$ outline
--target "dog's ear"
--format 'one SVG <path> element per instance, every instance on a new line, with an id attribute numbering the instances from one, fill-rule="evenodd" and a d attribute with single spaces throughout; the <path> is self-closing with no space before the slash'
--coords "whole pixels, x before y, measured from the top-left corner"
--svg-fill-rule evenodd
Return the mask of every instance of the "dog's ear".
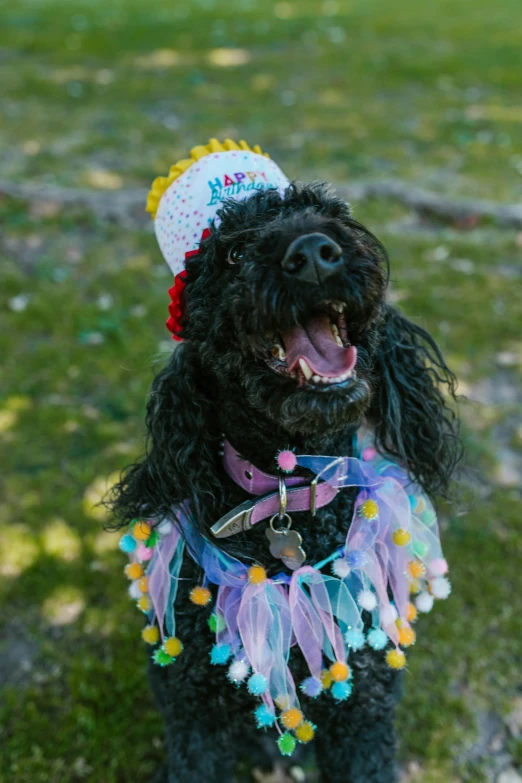
<path id="1" fill-rule="evenodd" d="M 376 386 L 368 418 L 375 429 L 377 445 L 384 451 L 400 460 L 430 495 L 446 494 L 453 471 L 461 456 L 461 446 L 458 434 L 458 421 L 455 411 L 448 405 L 441 387 L 445 387 L 449 396 L 455 401 L 456 379 L 447 366 L 435 341 L 426 331 L 403 316 L 394 307 L 387 307 L 384 316 L 382 336 L 375 358 Z"/>
<path id="2" fill-rule="evenodd" d="M 197 353 L 190 342 L 184 342 L 175 349 L 168 364 L 156 377 L 153 383 L 147 407 L 147 449 L 143 459 L 127 468 L 118 484 L 114 487 L 108 504 L 118 521 L 118 526 L 128 523 L 134 518 L 145 516 L 152 517 L 169 516 L 174 506 L 185 500 L 190 500 L 193 518 L 203 523 L 205 515 L 202 503 L 208 508 L 220 502 L 221 490 L 215 468 L 218 455 L 220 437 L 213 402 L 200 369 Z"/>

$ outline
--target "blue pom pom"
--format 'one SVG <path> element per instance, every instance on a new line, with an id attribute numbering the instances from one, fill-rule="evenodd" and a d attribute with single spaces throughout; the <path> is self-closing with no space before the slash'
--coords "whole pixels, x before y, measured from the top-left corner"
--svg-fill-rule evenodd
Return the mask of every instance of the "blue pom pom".
<path id="1" fill-rule="evenodd" d="M 348 646 L 354 651 L 364 648 L 366 642 L 365 641 L 364 633 L 360 630 L 353 628 L 347 631 L 344 638 Z"/>
<path id="2" fill-rule="evenodd" d="M 348 681 L 341 682 L 335 682 L 332 686 L 331 691 L 332 695 L 336 701 L 343 701 L 349 698 L 351 694 L 353 689 L 352 684 Z"/>
<path id="3" fill-rule="evenodd" d="M 227 644 L 215 644 L 212 648 L 210 654 L 210 660 L 211 664 L 216 665 L 222 665 L 227 663 L 232 654 L 231 647 Z"/>
<path id="4" fill-rule="evenodd" d="M 410 506 L 413 511 L 416 508 L 417 504 L 417 498 L 413 495 L 409 495 L 408 497 Z"/>
<path id="5" fill-rule="evenodd" d="M 359 550 L 352 550 L 345 555 L 346 560 L 350 568 L 354 569 L 358 569 L 365 565 L 366 561 L 366 557 L 363 551 Z"/>
<path id="6" fill-rule="evenodd" d="M 257 727 L 260 728 L 267 728 L 273 726 L 275 719 L 275 714 L 264 704 L 260 704 L 256 709 L 254 713 L 256 719 Z"/>
<path id="7" fill-rule="evenodd" d="M 312 698 L 317 698 L 320 694 L 322 692 L 323 688 L 321 681 L 317 678 L 312 676 L 307 678 L 301 683 L 300 688 L 304 694 Z"/>
<path id="8" fill-rule="evenodd" d="M 248 689 L 251 694 L 255 696 L 259 696 L 263 695 L 266 691 L 268 686 L 267 680 L 265 676 L 259 673 L 255 673 L 248 679 Z"/>
<path id="9" fill-rule="evenodd" d="M 135 549 L 137 547 L 137 543 L 135 539 L 129 534 L 125 534 L 119 541 L 119 547 L 123 552 L 128 553 L 132 553 Z"/>
<path id="10" fill-rule="evenodd" d="M 378 628 L 373 628 L 368 634 L 367 640 L 369 645 L 375 650 L 380 650 L 384 649 L 387 645 L 388 641 L 388 637 L 382 629 Z"/>

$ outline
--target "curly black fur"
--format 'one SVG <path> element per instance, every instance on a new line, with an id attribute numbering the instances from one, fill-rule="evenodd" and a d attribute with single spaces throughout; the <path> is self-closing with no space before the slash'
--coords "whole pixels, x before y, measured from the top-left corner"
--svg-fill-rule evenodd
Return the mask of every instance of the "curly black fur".
<path id="1" fill-rule="evenodd" d="M 352 218 L 348 207 L 323 184 L 293 185 L 282 198 L 275 190 L 256 194 L 244 202 L 226 202 L 220 213 L 221 223 L 188 262 L 183 341 L 154 382 L 147 410 L 148 446 L 145 458 L 128 469 L 113 495 L 112 506 L 121 526 L 137 516 L 168 517 L 176 504 L 189 498 L 194 523 L 207 535 L 210 524 L 246 497 L 224 472 L 219 454 L 223 433 L 241 454 L 261 468 L 273 472 L 275 454 L 281 447 L 295 447 L 298 453 L 351 454 L 354 434 L 364 419 L 374 427 L 379 447 L 402 462 L 430 495 L 445 494 L 460 453 L 456 419 L 440 389 L 441 383 L 453 397 L 456 383 L 431 336 L 384 301 L 389 272 L 386 251 L 373 234 Z M 208 663 L 209 634 L 202 614 L 179 596 L 180 636 L 186 643 L 186 653 L 169 669 L 152 668 L 152 681 L 167 724 L 168 765 L 163 779 L 175 783 L 208 783 L 232 780 L 234 765 L 246 747 L 251 758 L 260 735 L 247 716 L 254 706 L 245 690 L 235 691 Z M 307 707 L 307 715 L 321 723 L 315 747 L 324 782 L 389 783 L 395 779 L 393 713 L 399 679 L 384 665 L 382 654 L 364 651 L 357 655 L 354 698 L 335 708 L 320 700 Z M 267 360 L 275 335 L 314 314 L 325 299 L 346 302 L 347 331 L 358 352 L 356 381 L 320 390 L 273 371 Z M 317 285 L 288 278 L 281 269 L 281 259 L 293 239 L 315 231 L 330 236 L 343 250 L 343 263 L 336 275 Z M 352 514 L 354 492 L 344 491 L 314 519 L 306 512 L 295 515 L 295 524 L 303 536 L 305 549 L 320 560 L 343 542 Z M 262 524 L 253 530 L 219 543 L 240 557 L 268 563 Z M 199 576 L 193 563 L 185 562 L 183 574 L 187 591 Z M 267 564 L 269 572 L 282 569 L 279 561 Z"/>

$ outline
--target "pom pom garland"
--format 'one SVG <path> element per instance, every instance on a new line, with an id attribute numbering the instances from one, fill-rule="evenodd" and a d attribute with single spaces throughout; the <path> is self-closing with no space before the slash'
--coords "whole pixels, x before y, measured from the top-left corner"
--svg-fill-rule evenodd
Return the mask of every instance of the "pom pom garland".
<path id="1" fill-rule="evenodd" d="M 248 681 L 248 690 L 252 695 L 256 696 L 260 696 L 264 694 L 267 690 L 268 684 L 266 677 L 260 673 L 255 673 L 251 675 Z"/>
<path id="2" fill-rule="evenodd" d="M 130 585 L 128 589 L 129 594 L 132 599 L 137 600 L 142 597 L 142 593 L 138 581 L 133 581 Z"/>
<path id="3" fill-rule="evenodd" d="M 279 452 L 276 459 L 279 468 L 285 473 L 289 474 L 293 472 L 297 464 L 297 458 L 294 452 L 286 449 Z"/>
<path id="4" fill-rule="evenodd" d="M 313 740 L 315 735 L 316 727 L 314 724 L 307 720 L 304 720 L 297 728 L 294 733 L 296 738 L 300 743 L 305 744 Z"/>
<path id="5" fill-rule="evenodd" d="M 404 626 L 399 629 L 399 644 L 403 647 L 408 647 L 414 644 L 416 639 L 416 635 L 412 628 L 408 626 Z"/>
<path id="6" fill-rule="evenodd" d="M 148 577 L 144 576 L 140 578 L 138 582 L 139 588 L 140 589 L 142 593 L 146 593 L 148 590 Z"/>
<path id="7" fill-rule="evenodd" d="M 340 682 L 335 682 L 332 687 L 331 692 L 334 699 L 339 702 L 348 699 L 352 692 L 353 688 L 351 683 L 346 681 Z"/>
<path id="8" fill-rule="evenodd" d="M 190 593 L 190 601 L 196 605 L 201 606 L 205 606 L 209 604 L 212 598 L 210 590 L 208 588 L 198 585 L 193 588 Z"/>
<path id="9" fill-rule="evenodd" d="M 244 681 L 247 677 L 249 673 L 249 667 L 247 663 L 243 660 L 237 660 L 232 662 L 228 669 L 227 676 L 230 681 L 234 683 L 238 684 Z"/>
<path id="10" fill-rule="evenodd" d="M 138 608 L 145 613 L 149 612 L 152 608 L 152 603 L 149 596 L 141 594 L 141 596 L 137 602 Z"/>
<path id="11" fill-rule="evenodd" d="M 384 607 L 381 611 L 380 616 L 381 622 L 384 627 L 387 627 L 395 623 L 398 617 L 398 613 L 397 610 L 393 604 L 388 605 L 390 606 Z"/>
<path id="12" fill-rule="evenodd" d="M 208 623 L 210 630 L 214 633 L 218 633 L 225 629 L 226 625 L 225 620 L 223 616 L 216 613 L 212 613 L 208 619 Z"/>
<path id="13" fill-rule="evenodd" d="M 347 680 L 350 676 L 351 672 L 349 666 L 345 663 L 341 661 L 337 661 L 330 666 L 329 670 L 331 677 L 334 682 L 339 682 Z"/>
<path id="14" fill-rule="evenodd" d="M 280 720 L 282 724 L 286 729 L 293 730 L 297 728 L 303 721 L 304 717 L 302 712 L 297 708 L 289 708 L 284 711 L 280 716 Z"/>
<path id="15" fill-rule="evenodd" d="M 390 649 L 386 655 L 386 661 L 388 665 L 392 668 L 397 670 L 401 669 L 405 666 L 406 662 L 406 658 L 404 653 L 399 649 Z"/>
<path id="16" fill-rule="evenodd" d="M 348 646 L 354 651 L 364 648 L 366 642 L 364 634 L 361 630 L 357 629 L 349 629 L 345 634 L 344 638 Z"/>
<path id="17" fill-rule="evenodd" d="M 136 548 L 137 544 L 135 539 L 129 534 L 124 534 L 121 538 L 119 542 L 119 549 L 125 553 L 132 553 Z"/>
<path id="18" fill-rule="evenodd" d="M 332 676 L 329 670 L 326 669 L 321 672 L 320 678 L 322 686 L 324 690 L 328 690 L 331 686 L 333 682 Z"/>
<path id="19" fill-rule="evenodd" d="M 422 592 L 415 598 L 415 604 L 418 611 L 422 613 L 429 613 L 433 607 L 434 601 L 434 597 L 427 592 Z"/>
<path id="20" fill-rule="evenodd" d="M 423 577 L 426 572 L 426 568 L 422 562 L 418 561 L 411 561 L 408 565 L 408 569 L 409 573 L 412 577 L 417 579 Z"/>
<path id="21" fill-rule="evenodd" d="M 228 644 L 215 644 L 212 648 L 210 652 L 210 661 L 212 665 L 225 665 L 229 659 L 232 654 L 232 650 Z"/>
<path id="22" fill-rule="evenodd" d="M 382 629 L 378 628 L 373 628 L 368 634 L 367 640 L 371 648 L 378 651 L 383 649 L 387 646 L 388 642 L 388 637 Z"/>
<path id="23" fill-rule="evenodd" d="M 274 725 L 275 720 L 275 716 L 273 712 L 264 704 L 260 704 L 256 709 L 254 713 L 258 729 L 259 728 L 268 728 Z"/>
<path id="24" fill-rule="evenodd" d="M 145 562 L 151 559 L 153 555 L 153 550 L 147 547 L 142 543 L 140 543 L 137 548 L 137 556 L 139 560 Z"/>
<path id="25" fill-rule="evenodd" d="M 398 529 L 394 531 L 392 535 L 392 539 L 395 545 L 401 547 L 406 546 L 410 541 L 411 537 L 410 532 L 402 528 L 398 528 Z"/>
<path id="26" fill-rule="evenodd" d="M 135 562 L 127 565 L 124 570 L 125 574 L 129 579 L 134 580 L 138 579 L 143 576 L 143 568 L 141 564 Z"/>
<path id="27" fill-rule="evenodd" d="M 428 550 L 428 545 L 423 542 L 417 541 L 413 545 L 413 552 L 415 556 L 419 558 L 423 558 L 427 556 Z"/>
<path id="28" fill-rule="evenodd" d="M 370 521 L 377 519 L 379 512 L 379 508 L 378 504 L 375 500 L 369 499 L 363 502 L 359 507 L 358 512 L 361 516 Z"/>
<path id="29" fill-rule="evenodd" d="M 291 756 L 295 750 L 296 744 L 296 740 L 292 734 L 287 732 L 278 737 L 277 744 L 281 755 L 286 756 Z"/>
<path id="30" fill-rule="evenodd" d="M 169 520 L 163 520 L 156 529 L 160 535 L 165 536 L 171 532 L 173 528 L 173 523 Z"/>
<path id="31" fill-rule="evenodd" d="M 451 585 L 448 579 L 444 577 L 438 577 L 433 579 L 429 587 L 431 593 L 435 598 L 440 599 L 447 599 L 451 592 Z"/>
<path id="32" fill-rule="evenodd" d="M 366 557 L 363 551 L 359 550 L 352 550 L 346 554 L 346 560 L 348 564 L 351 569 L 359 569 L 363 567 L 366 563 Z"/>
<path id="33" fill-rule="evenodd" d="M 147 644 L 154 645 L 159 641 L 160 635 L 158 627 L 154 625 L 148 625 L 143 628 L 142 633 L 142 638 Z"/>
<path id="34" fill-rule="evenodd" d="M 132 528 L 132 536 L 138 541 L 147 541 L 151 535 L 152 530 L 149 524 L 145 522 L 141 521 L 136 521 Z"/>
<path id="35" fill-rule="evenodd" d="M 159 648 L 154 652 L 153 656 L 153 660 L 157 665 L 164 666 L 169 665 L 174 662 L 174 658 L 168 655 L 163 649 Z"/>
<path id="36" fill-rule="evenodd" d="M 274 700 L 276 705 L 281 711 L 285 711 L 291 707 L 291 700 L 289 695 L 284 693 L 280 693 Z"/>
<path id="37" fill-rule="evenodd" d="M 431 575 L 435 577 L 444 576 L 448 571 L 448 566 L 447 561 L 443 558 L 437 558 L 432 560 L 429 564 L 429 570 Z"/>
<path id="38" fill-rule="evenodd" d="M 257 564 L 250 567 L 248 571 L 248 579 L 250 583 L 254 585 L 261 584 L 266 581 L 267 577 L 267 573 L 263 566 Z"/>
<path id="39" fill-rule="evenodd" d="M 376 608 L 377 604 L 377 599 L 374 593 L 370 590 L 361 590 L 357 596 L 357 602 L 361 608 L 368 611 L 372 611 Z"/>
<path id="40" fill-rule="evenodd" d="M 323 690 L 323 685 L 320 679 L 312 676 L 307 678 L 301 683 L 300 688 L 305 695 L 311 698 L 316 698 L 320 695 Z"/>
<path id="41" fill-rule="evenodd" d="M 374 460 L 377 456 L 377 452 L 375 448 L 373 447 L 366 447 L 362 452 L 362 459 L 366 462 Z"/>
<path id="42" fill-rule="evenodd" d="M 344 558 L 338 558 L 332 562 L 332 571 L 334 575 L 341 579 L 347 578 L 351 574 L 351 569 L 346 559 Z"/>
<path id="43" fill-rule="evenodd" d="M 180 655 L 183 650 L 183 645 L 181 641 L 176 637 L 173 636 L 166 639 L 163 644 L 162 647 L 165 652 L 174 659 Z"/>

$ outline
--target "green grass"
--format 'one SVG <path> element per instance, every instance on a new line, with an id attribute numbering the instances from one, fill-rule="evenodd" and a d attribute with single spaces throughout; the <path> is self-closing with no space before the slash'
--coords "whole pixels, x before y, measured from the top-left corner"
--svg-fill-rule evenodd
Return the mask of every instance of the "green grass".
<path id="1" fill-rule="evenodd" d="M 0 139 L 1 178 L 90 188 L 143 186 L 208 135 L 243 137 L 266 147 L 291 176 L 343 180 L 396 176 L 451 194 L 520 200 L 522 121 L 518 65 L 522 38 L 519 1 L 429 2 L 367 0 L 285 3 L 250 0 L 238 3 L 95 0 L 65 4 L 49 0 L 13 0 L 3 12 L 0 27 L 0 80 L 5 94 Z M 86 211 L 0 200 L 0 441 L 2 448 L 0 527 L 1 622 L 0 669 L 5 697 L 0 704 L 0 782 L 147 782 L 162 755 L 161 728 L 145 683 L 140 617 L 127 599 L 122 557 L 93 505 L 103 492 L 104 479 L 136 457 L 142 449 L 144 402 L 155 365 L 170 348 L 165 320 L 169 276 L 150 231 L 99 222 Z M 521 264 L 520 236 L 488 226 L 467 233 L 430 224 L 409 229 L 404 209 L 382 202 L 356 204 L 356 213 L 383 238 L 392 259 L 393 294 L 405 311 L 434 333 L 473 400 L 462 408 L 474 492 L 467 515 L 447 509 L 444 538 L 454 586 L 453 597 L 419 625 L 419 641 L 411 657 L 400 724 L 403 760 L 418 762 L 424 783 L 480 783 L 497 764 L 481 732 L 481 716 L 492 714 L 502 723 L 512 708 L 520 683 L 522 625 L 515 601 L 521 590 L 518 484 L 501 470 L 507 456 L 520 467 L 522 448 L 519 387 L 522 361 Z M 515 765 L 521 763 L 520 740 L 507 736 L 504 742 Z"/>

